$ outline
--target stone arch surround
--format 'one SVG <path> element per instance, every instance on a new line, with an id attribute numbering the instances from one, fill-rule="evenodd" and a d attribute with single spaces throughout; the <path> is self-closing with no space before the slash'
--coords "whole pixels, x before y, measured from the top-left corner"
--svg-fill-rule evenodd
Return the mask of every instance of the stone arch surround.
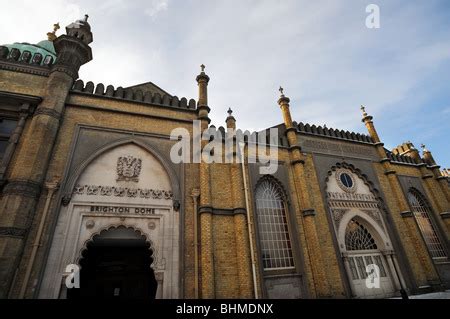
<path id="1" fill-rule="evenodd" d="M 67 206 L 61 207 L 39 294 L 39 298 L 64 298 L 64 289 L 65 267 L 69 264 L 77 264 L 85 243 L 93 236 L 103 229 L 122 226 L 138 229 L 153 245 L 153 251 L 155 276 L 158 282 L 157 298 L 178 298 L 180 293 L 180 212 L 174 209 L 175 196 L 172 188 L 174 177 L 166 168 L 160 158 L 138 143 L 127 141 L 121 141 L 112 146 L 105 148 L 97 153 L 97 157 L 89 159 L 89 164 L 84 166 L 83 170 L 73 184 L 75 189 L 82 187 L 84 191 L 71 192 L 71 199 Z M 115 168 L 118 162 L 118 157 L 127 155 L 133 156 L 142 160 L 142 165 L 137 181 L 118 181 L 118 173 Z M 102 189 L 113 188 L 112 192 L 101 192 Z M 127 190 L 121 193 L 113 190 Z M 86 190 L 92 186 L 91 191 Z"/>

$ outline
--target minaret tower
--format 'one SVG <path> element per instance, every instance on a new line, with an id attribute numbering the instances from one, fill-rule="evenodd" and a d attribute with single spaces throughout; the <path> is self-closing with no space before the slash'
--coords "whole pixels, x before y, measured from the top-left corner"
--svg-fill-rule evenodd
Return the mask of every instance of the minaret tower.
<path id="1" fill-rule="evenodd" d="M 365 124 L 369 134 L 375 144 L 380 160 L 382 166 L 383 172 L 386 177 L 388 192 L 394 197 L 396 210 L 392 212 L 393 218 L 397 224 L 402 224 L 410 240 L 403 242 L 405 250 L 411 260 L 415 260 L 419 256 L 420 263 L 415 270 L 415 275 L 418 280 L 418 285 L 427 285 L 430 279 L 423 274 L 432 274 L 436 277 L 437 273 L 427 252 L 426 246 L 417 224 L 414 219 L 414 216 L 410 209 L 408 201 L 405 195 L 401 190 L 402 188 L 399 181 L 395 167 L 387 156 L 384 146 L 379 137 L 374 125 L 372 116 L 368 115 L 364 106 L 360 106 L 363 114 L 362 122 Z"/>
<path id="2" fill-rule="evenodd" d="M 306 177 L 305 171 L 306 159 L 302 152 L 297 139 L 297 128 L 294 127 L 290 111 L 290 99 L 284 95 L 284 90 L 281 86 L 279 90 L 281 94 L 278 103 L 281 109 L 286 129 L 286 134 L 289 145 L 290 158 L 294 173 L 296 186 L 298 197 L 298 204 L 300 208 L 307 240 L 306 242 L 309 255 L 315 258 L 311 258 L 310 265 L 313 278 L 311 278 L 314 284 L 311 294 L 317 297 L 328 297 L 331 293 L 327 277 L 325 272 L 322 254 L 321 250 L 318 244 L 319 243 L 316 225 L 315 211 L 312 205 L 310 195 L 307 188 L 303 187 L 309 183 Z"/>
<path id="3" fill-rule="evenodd" d="M 201 257 L 200 263 L 201 265 L 201 278 L 200 297 L 204 299 L 211 299 L 215 298 L 215 285 L 213 251 L 213 244 L 212 209 L 210 181 L 210 165 L 200 158 L 200 203 L 198 211 L 200 223 Z M 207 89 L 210 78 L 205 72 L 205 67 L 202 63 L 200 73 L 196 78 L 199 89 L 199 93 L 197 109 L 198 113 L 198 118 L 201 122 L 201 131 L 204 132 L 208 127 L 210 122 L 209 115 L 210 109 L 208 105 L 208 98 Z M 203 150 L 208 141 L 201 140 L 201 150 Z M 194 140 L 199 138 L 194 136 Z"/>
<path id="4" fill-rule="evenodd" d="M 24 245 L 33 221 L 41 216 L 35 216 L 36 206 L 41 197 L 50 191 L 45 185 L 50 180 L 56 178 L 47 176 L 47 171 L 53 150 L 54 145 L 64 111 L 66 99 L 81 66 L 92 59 L 92 52 L 89 45 L 92 41 L 91 27 L 87 21 L 87 14 L 83 20 L 79 20 L 66 27 L 66 35 L 55 37 L 59 24 L 55 25 L 54 31 L 48 34 L 49 41 L 51 41 L 56 51 L 56 61 L 51 67 L 41 102 L 31 118 L 28 129 L 20 140 L 15 154 L 16 162 L 4 187 L 3 196 L 0 202 L 0 211 L 9 213 L 0 215 L 0 228 L 9 230 L 15 234 L 14 236 L 0 236 L 0 258 L 2 262 L 0 276 L 0 298 L 23 298 L 32 297 L 32 283 L 35 278 L 26 278 L 25 274 L 29 266 L 29 248 Z"/>

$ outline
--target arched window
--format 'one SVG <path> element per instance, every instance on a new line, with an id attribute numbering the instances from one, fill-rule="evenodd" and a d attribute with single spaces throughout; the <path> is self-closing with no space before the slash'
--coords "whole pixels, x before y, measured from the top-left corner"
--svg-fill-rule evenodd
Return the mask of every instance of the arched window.
<path id="1" fill-rule="evenodd" d="M 446 254 L 440 240 L 430 219 L 430 211 L 422 195 L 418 192 L 412 189 L 408 193 L 408 200 L 415 218 L 432 258 L 445 258 Z"/>
<path id="2" fill-rule="evenodd" d="M 377 246 L 374 239 L 368 230 L 361 224 L 357 220 L 352 219 L 347 226 L 345 234 L 345 242 L 347 250 L 376 250 Z"/>
<path id="3" fill-rule="evenodd" d="M 265 178 L 258 186 L 256 190 L 256 209 L 258 230 L 264 269 L 267 270 L 294 268 L 294 262 L 291 244 L 287 219 L 287 211 L 282 188 L 275 182 Z"/>

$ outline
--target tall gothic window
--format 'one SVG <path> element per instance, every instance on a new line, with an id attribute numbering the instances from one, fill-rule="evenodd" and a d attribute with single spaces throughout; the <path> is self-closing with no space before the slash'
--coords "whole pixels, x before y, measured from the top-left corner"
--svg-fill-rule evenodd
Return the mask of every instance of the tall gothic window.
<path id="1" fill-rule="evenodd" d="M 445 258 L 446 254 L 442 244 L 430 219 L 430 211 L 422 195 L 418 192 L 414 190 L 410 190 L 408 193 L 408 200 L 412 210 L 428 249 L 433 259 L 441 258 Z"/>
<path id="2" fill-rule="evenodd" d="M 256 208 L 259 237 L 264 270 L 289 269 L 294 268 L 294 261 L 289 232 L 289 228 L 287 220 L 287 212 L 283 189 L 275 182 L 265 178 L 258 186 L 256 190 Z"/>

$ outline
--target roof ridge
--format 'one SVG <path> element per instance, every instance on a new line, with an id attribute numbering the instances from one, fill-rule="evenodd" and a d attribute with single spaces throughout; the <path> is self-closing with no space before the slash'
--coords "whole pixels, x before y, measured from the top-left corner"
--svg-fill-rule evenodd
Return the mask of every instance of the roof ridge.
<path id="1" fill-rule="evenodd" d="M 165 90 L 160 87 L 151 81 L 147 81 L 149 82 L 145 82 L 131 86 L 124 88 L 125 89 L 132 89 L 143 85 L 150 84 L 154 86 L 158 89 L 165 93 L 166 95 L 173 96 L 173 95 L 169 93 Z"/>

